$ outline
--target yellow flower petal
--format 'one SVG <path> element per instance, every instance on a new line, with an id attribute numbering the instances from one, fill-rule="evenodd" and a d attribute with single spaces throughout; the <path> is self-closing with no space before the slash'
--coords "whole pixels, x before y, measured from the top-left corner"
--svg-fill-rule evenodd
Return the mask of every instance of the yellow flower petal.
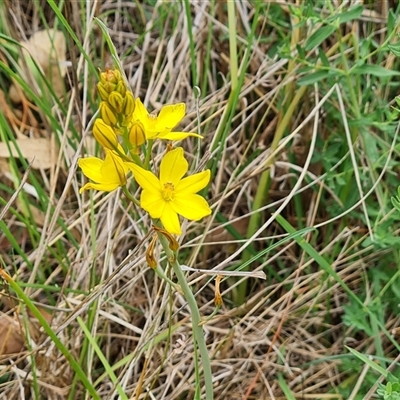
<path id="1" fill-rule="evenodd" d="M 81 168 L 84 175 L 91 180 L 96 181 L 98 182 L 102 180 L 102 176 L 100 172 L 101 166 L 103 165 L 104 161 L 96 157 L 88 157 L 86 158 L 82 158 L 78 160 L 78 164 L 80 168 Z"/>
<path id="2" fill-rule="evenodd" d="M 136 98 L 135 105 L 134 114 L 133 114 L 135 118 L 139 120 L 144 126 L 146 130 L 148 127 L 148 123 L 149 115 L 145 107 L 139 98 Z"/>
<path id="3" fill-rule="evenodd" d="M 131 162 L 126 163 L 127 167 L 132 171 L 137 182 L 142 188 L 142 192 L 140 202 L 142 208 L 149 213 L 152 218 L 160 219 L 166 231 L 172 234 L 181 234 L 179 215 L 191 220 L 198 220 L 206 216 L 211 214 L 211 210 L 206 200 L 196 193 L 207 185 L 210 179 L 210 171 L 208 170 L 183 179 L 182 178 L 186 173 L 188 169 L 188 163 L 184 156 L 183 149 L 179 147 L 165 154 L 161 162 L 160 169 L 160 180 L 151 172 L 146 170 Z"/>
<path id="4" fill-rule="evenodd" d="M 133 172 L 135 179 L 140 186 L 144 189 L 154 193 L 161 193 L 161 186 L 160 182 L 156 176 L 151 172 L 144 169 L 135 164 L 130 162 L 125 162 L 126 166 Z"/>
<path id="5" fill-rule="evenodd" d="M 186 107 L 184 103 L 177 103 L 179 104 L 167 105 L 163 106 L 159 114 L 156 119 L 156 129 L 158 132 L 162 132 L 166 130 L 172 130 L 182 120 L 185 115 Z"/>
<path id="6" fill-rule="evenodd" d="M 169 233 L 178 235 L 181 234 L 181 229 L 178 215 L 177 214 L 173 209 L 170 202 L 166 202 L 165 205 L 163 212 L 160 219 L 164 227 Z"/>
<path id="7" fill-rule="evenodd" d="M 196 221 L 202 218 L 211 214 L 211 210 L 206 200 L 201 196 L 197 194 L 190 194 L 180 195 L 180 194 L 175 196 L 174 200 L 171 202 L 171 206 L 174 211 L 182 216 L 187 219 Z"/>
<path id="8" fill-rule="evenodd" d="M 188 137 L 196 137 L 202 139 L 204 137 L 200 135 L 195 133 L 189 132 L 167 132 L 169 133 L 155 135 L 154 138 L 159 138 L 157 139 L 176 141 L 182 140 Z"/>
<path id="9" fill-rule="evenodd" d="M 183 148 L 179 147 L 165 154 L 161 162 L 160 169 L 160 178 L 161 186 L 168 182 L 172 183 L 175 187 L 177 185 L 181 179 L 186 173 L 188 169 L 188 163 L 184 157 Z"/>
<path id="10" fill-rule="evenodd" d="M 206 187 L 210 180 L 211 175 L 210 170 L 206 170 L 199 173 L 183 178 L 176 186 L 176 191 L 181 195 L 197 193 L 201 190 Z"/>
<path id="11" fill-rule="evenodd" d="M 143 124 L 147 140 L 148 139 L 181 140 L 189 136 L 193 136 L 203 138 L 199 135 L 194 133 L 180 132 L 170 132 L 181 121 L 184 116 L 186 111 L 186 107 L 184 103 L 163 106 L 158 116 L 148 113 L 148 112 L 139 98 L 137 98 L 135 102 L 135 110 L 133 114 L 134 119 L 138 120 Z"/>
<path id="12" fill-rule="evenodd" d="M 155 192 L 148 190 L 143 190 L 141 194 L 140 203 L 142 208 L 149 213 L 152 218 L 160 218 L 164 210 L 166 203 L 162 197 L 160 191 Z"/>
<path id="13" fill-rule="evenodd" d="M 120 184 L 116 183 L 96 183 L 88 182 L 90 183 L 86 183 L 79 191 L 81 194 L 84 190 L 88 190 L 91 189 L 101 191 L 110 192 L 118 188 Z"/>
<path id="14" fill-rule="evenodd" d="M 81 168 L 84 175 L 94 182 L 85 184 L 81 189 L 80 192 L 88 189 L 92 189 L 104 191 L 110 191 L 115 190 L 118 186 L 122 186 L 126 184 L 126 174 L 128 170 L 127 166 L 125 166 L 119 156 L 115 155 L 113 152 L 107 151 L 106 156 L 104 161 L 95 157 L 90 157 L 78 160 L 78 163 Z"/>
<path id="15" fill-rule="evenodd" d="M 126 174 L 128 170 L 127 166 L 123 163 L 120 157 L 112 152 L 107 152 L 106 155 L 105 160 L 101 168 L 101 172 L 103 176 L 103 182 L 119 182 L 119 186 L 125 185 L 127 181 L 126 178 Z"/>

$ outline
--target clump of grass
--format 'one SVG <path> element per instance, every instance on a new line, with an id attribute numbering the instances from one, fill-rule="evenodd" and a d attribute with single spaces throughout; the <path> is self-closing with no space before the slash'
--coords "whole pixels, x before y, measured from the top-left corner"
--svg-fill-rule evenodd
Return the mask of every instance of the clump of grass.
<path id="1" fill-rule="evenodd" d="M 3 398 L 113 398 L 204 398 L 204 388 L 195 387 L 197 373 L 190 326 L 191 316 L 183 297 L 150 271 L 144 260 L 146 228 L 143 214 L 130 208 L 123 196 L 97 193 L 91 199 L 78 193 L 84 179 L 76 169 L 77 158 L 86 154 L 100 154 L 89 133 L 98 106 L 95 87 L 98 68 L 111 67 L 115 61 L 93 17 L 104 22 L 134 94 L 155 109 L 166 103 L 185 101 L 189 112 L 182 127 L 206 136 L 199 149 L 195 140 L 184 143 L 194 165 L 203 165 L 198 155 L 210 150 L 208 165 L 213 172 L 213 182 L 203 193 L 213 205 L 213 216 L 199 226 L 189 225 L 180 254 L 185 264 L 196 269 L 265 271 L 267 281 L 230 277 L 220 282 L 224 306 L 203 325 L 211 361 L 215 399 L 288 398 L 312 397 L 354 399 L 395 396 L 398 391 L 399 216 L 390 199 L 398 193 L 398 112 L 393 108 L 398 90 L 398 9 L 383 4 L 337 5 L 331 2 L 269 3 L 214 2 L 154 3 L 99 3 L 67 2 L 62 9 L 50 0 L 45 5 L 35 2 L 0 4 L 2 49 L 0 53 L 0 144 L 18 149 L 18 138 L 48 138 L 56 143 L 53 167 L 43 170 L 31 168 L 20 149 L 1 161 L 0 200 L 3 207 L 0 220 L 2 313 L 14 318 L 25 347 L 12 356 L 1 345 L 0 385 Z M 49 87 L 46 77 L 37 74 L 35 86 L 24 81 L 18 67 L 19 43 L 40 29 L 61 29 L 67 42 L 69 66 L 63 96 L 44 95 L 37 89 Z M 189 272 L 187 276 L 203 318 L 214 314 L 214 282 L 208 275 Z M 22 104 L 14 105 L 7 96 L 13 78 L 20 82 L 24 95 Z M 155 159 L 163 149 L 155 145 Z"/>

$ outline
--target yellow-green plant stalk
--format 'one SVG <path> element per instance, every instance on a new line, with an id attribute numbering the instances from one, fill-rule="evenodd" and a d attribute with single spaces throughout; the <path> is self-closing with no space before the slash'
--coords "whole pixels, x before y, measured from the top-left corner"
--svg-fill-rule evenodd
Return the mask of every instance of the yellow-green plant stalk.
<path id="1" fill-rule="evenodd" d="M 213 390 L 211 364 L 204 335 L 203 326 L 198 306 L 193 293 L 188 284 L 184 274 L 178 261 L 177 253 L 170 249 L 168 239 L 161 233 L 159 233 L 159 238 L 168 260 L 177 278 L 182 291 L 190 309 L 192 322 L 192 329 L 194 337 L 194 345 L 197 346 L 201 357 L 201 363 L 203 371 L 205 391 L 205 399 L 210 400 L 214 399 Z M 200 386 L 200 381 L 196 383 Z"/>
<path id="2" fill-rule="evenodd" d="M 104 160 L 96 157 L 87 157 L 77 161 L 84 175 L 92 181 L 81 187 L 80 192 L 89 189 L 112 191 L 120 187 L 127 198 L 147 212 L 153 220 L 154 226 L 150 228 L 155 233 L 146 251 L 146 260 L 150 268 L 176 290 L 183 294 L 191 310 L 193 339 L 197 355 L 197 348 L 200 354 L 207 400 L 213 400 L 213 391 L 211 367 L 202 327 L 200 313 L 194 296 L 185 278 L 178 260 L 178 242 L 174 236 L 182 234 L 180 218 L 197 221 L 211 214 L 211 209 L 206 200 L 197 193 L 209 184 L 211 173 L 207 170 L 187 176 L 189 165 L 185 157 L 183 148 L 179 147 L 171 150 L 172 146 L 168 145 L 167 150 L 160 163 L 159 173 L 155 173 L 151 170 L 150 159 L 153 142 L 160 139 L 173 141 L 185 139 L 189 136 L 202 137 L 196 133 L 175 131 L 174 129 L 184 117 L 186 108 L 185 104 L 181 103 L 163 106 L 158 115 L 150 114 L 139 99 L 134 99 L 119 70 L 108 70 L 101 73 L 98 88 L 99 95 L 102 100 L 99 107 L 101 118 L 96 119 L 93 128 L 93 135 L 104 151 Z M 178 285 L 168 278 L 158 262 L 155 249 L 160 242 L 178 281 Z M 127 184 L 127 172 L 132 171 L 134 178 L 142 190 L 139 202 L 129 191 Z M 197 389 L 202 387 L 198 373 L 196 373 Z M 141 148 L 146 156 L 142 161 Z M 196 372 L 201 369 L 196 362 Z"/>

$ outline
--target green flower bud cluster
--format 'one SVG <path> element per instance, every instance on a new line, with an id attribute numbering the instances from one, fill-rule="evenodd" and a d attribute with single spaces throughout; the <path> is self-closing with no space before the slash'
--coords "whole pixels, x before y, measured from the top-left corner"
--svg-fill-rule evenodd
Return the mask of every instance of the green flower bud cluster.
<path id="1" fill-rule="evenodd" d="M 126 86 L 120 71 L 116 69 L 112 70 L 109 69 L 100 73 L 100 81 L 97 85 L 98 92 L 101 99 L 100 110 L 101 116 L 104 122 L 118 132 L 123 128 L 129 126 L 131 123 L 135 106 L 135 100 L 133 94 Z"/>
<path id="2" fill-rule="evenodd" d="M 120 71 L 116 69 L 108 69 L 100 74 L 100 80 L 97 86 L 100 99 L 102 100 L 99 106 L 101 118 L 96 119 L 93 129 L 93 134 L 98 143 L 105 149 L 110 150 L 114 150 L 118 154 L 128 154 L 128 152 L 136 155 L 140 153 L 139 149 L 146 141 L 145 131 L 142 123 L 134 117 L 135 105 L 135 100 L 132 93 L 125 83 Z M 122 136 L 122 148 L 119 142 L 118 136 Z"/>

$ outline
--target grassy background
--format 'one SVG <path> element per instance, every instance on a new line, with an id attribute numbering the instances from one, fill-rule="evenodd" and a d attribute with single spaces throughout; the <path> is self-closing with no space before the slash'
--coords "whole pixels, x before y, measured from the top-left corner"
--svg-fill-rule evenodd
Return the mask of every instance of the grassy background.
<path id="1" fill-rule="evenodd" d="M 134 95 L 139 96 L 152 111 L 167 103 L 186 101 L 188 113 L 180 128 L 203 133 L 203 142 L 191 138 L 183 143 L 194 171 L 205 154 L 214 178 L 204 194 L 213 207 L 213 217 L 187 226 L 180 253 L 182 263 L 197 268 L 264 270 L 267 280 L 230 278 L 221 282 L 224 306 L 204 327 L 212 363 L 216 399 L 359 399 L 380 398 L 397 388 L 400 346 L 398 342 L 400 289 L 398 215 L 389 199 L 397 193 L 399 160 L 397 95 L 399 91 L 398 8 L 391 2 L 356 1 L 232 2 L 176 2 L 0 2 L 0 143 L 14 155 L 0 158 L 0 258 L 2 271 L 0 309 L 0 398 L 70 399 L 101 398 L 193 399 L 196 373 L 189 313 L 182 296 L 174 292 L 149 269 L 144 259 L 150 222 L 146 215 L 131 205 L 121 193 L 77 193 L 85 180 L 75 164 L 79 156 L 101 154 L 91 139 L 91 121 L 99 107 L 95 88 L 98 68 L 114 67 L 112 53 L 94 18 L 99 18 L 107 27 Z M 21 58 L 20 44 L 40 29 L 59 29 L 66 41 L 68 66 L 62 91 L 55 94 L 55 81 L 30 65 L 16 62 Z M 187 274 L 204 318 L 214 311 L 214 281 L 202 274 Z M 51 153 L 50 166 L 27 168 L 32 159 L 20 145 L 20 139 L 46 139 L 35 152 L 37 159 Z M 21 83 L 22 96 L 18 105 L 10 100 L 10 87 L 14 79 Z M 154 157 L 163 152 L 166 144 L 156 143 Z"/>

